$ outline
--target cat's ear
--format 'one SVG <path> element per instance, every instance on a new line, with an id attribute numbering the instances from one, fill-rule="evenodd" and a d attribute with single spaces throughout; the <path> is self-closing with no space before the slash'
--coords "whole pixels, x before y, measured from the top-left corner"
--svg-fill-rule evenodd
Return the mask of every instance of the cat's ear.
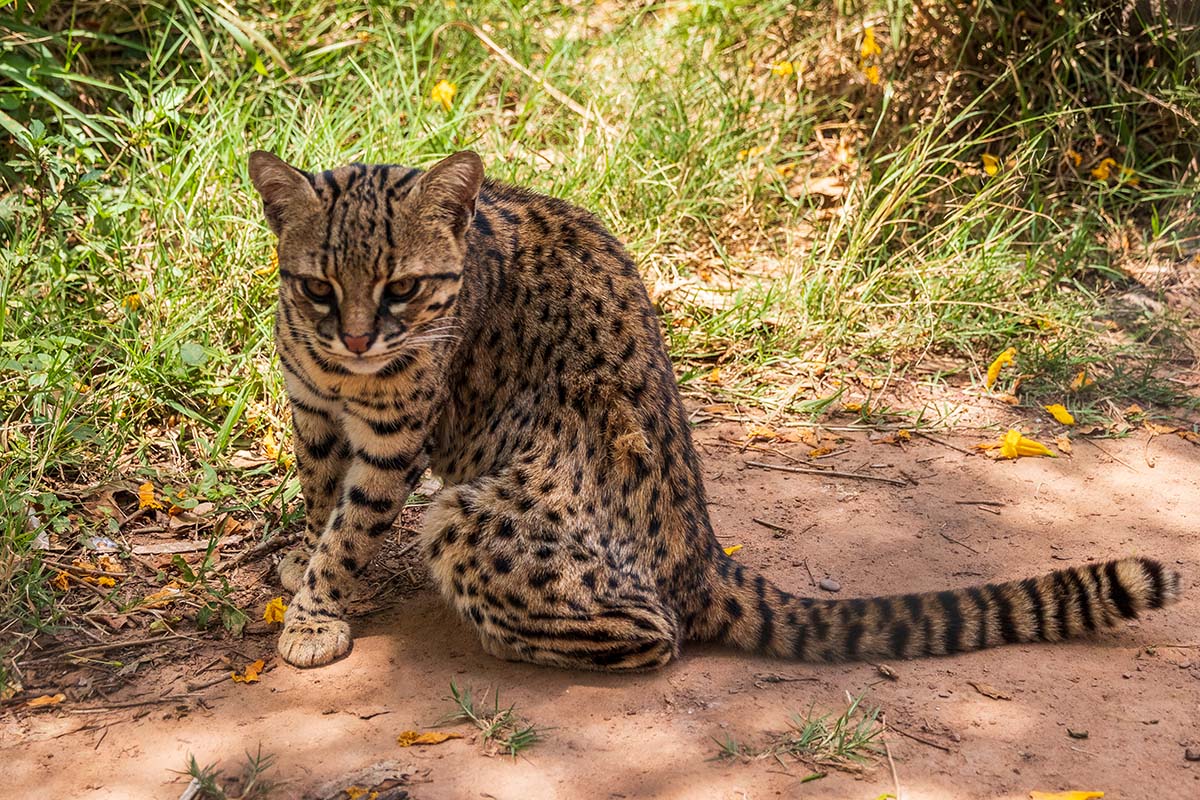
<path id="1" fill-rule="evenodd" d="M 421 207 L 441 213 L 450 221 L 454 234 L 459 237 L 464 234 L 474 215 L 478 195 L 484 176 L 483 163 L 478 155 L 470 151 L 461 151 L 445 158 L 432 167 L 421 179 L 417 189 L 417 201 Z"/>
<path id="2" fill-rule="evenodd" d="M 249 171 L 253 184 L 262 198 L 266 218 L 271 228 L 278 237 L 288 222 L 308 215 L 319 209 L 320 205 L 309 176 L 302 171 L 288 164 L 273 154 L 265 151 L 257 150 L 249 155 Z"/>

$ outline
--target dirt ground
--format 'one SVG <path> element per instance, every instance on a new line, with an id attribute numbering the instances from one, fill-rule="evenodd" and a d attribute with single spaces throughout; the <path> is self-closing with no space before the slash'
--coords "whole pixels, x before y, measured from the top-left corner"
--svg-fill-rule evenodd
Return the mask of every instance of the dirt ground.
<path id="1" fill-rule="evenodd" d="M 1025 576 L 1088 560 L 1135 554 L 1159 556 L 1185 573 L 1182 603 L 1092 640 L 1049 646 L 1019 646 L 948 658 L 889 663 L 898 679 L 889 681 L 871 664 L 819 666 L 752 657 L 714 647 L 688 647 L 679 662 L 657 674 L 621 678 L 494 661 L 430 590 L 418 568 L 405 598 L 355 622 L 355 647 L 348 657 L 328 667 L 301 672 L 272 656 L 274 635 L 259 622 L 241 642 L 206 642 L 175 662 L 145 664 L 107 704 L 147 703 L 93 712 L 96 703 L 68 703 L 39 711 L 9 707 L 0 718 L 2 797 L 179 798 L 189 780 L 180 774 L 189 754 L 235 773 L 247 750 L 274 754 L 279 798 L 315 796 L 316 787 L 362 785 L 381 763 L 404 776 L 412 798 L 876 798 L 899 787 L 906 799 L 1027 798 L 1030 790 L 1102 789 L 1106 798 L 1200 797 L 1200 764 L 1185 760 L 1185 748 L 1200 750 L 1200 448 L 1173 435 L 1075 443 L 1073 457 L 997 462 L 955 450 L 996 435 L 916 437 L 903 446 L 870 442 L 865 432 L 842 433 L 845 440 L 821 465 L 909 481 L 906 486 L 764 470 L 745 462 L 790 463 L 781 453 L 807 463 L 808 445 L 770 444 L 777 452 L 740 451 L 721 439 L 744 437 L 745 426 L 723 422 L 698 429 L 716 528 L 726 545 L 743 544 L 737 556 L 788 589 L 822 595 L 809 579 L 834 578 L 845 597 L 930 589 Z M 801 763 L 770 760 L 720 761 L 715 738 L 760 743 L 795 712 L 843 710 L 847 693 L 864 693 L 896 729 L 885 734 L 897 778 L 883 759 L 859 776 L 831 770 L 824 778 L 801 783 L 813 771 Z M 400 749 L 397 733 L 433 725 L 447 710 L 450 681 L 482 690 L 490 687 L 548 733 L 519 758 L 487 757 L 468 727 L 440 727 L 468 735 L 433 747 Z M 238 658 L 266 655 L 268 669 L 257 684 L 234 684 L 215 671 L 194 673 L 232 646 Z M 1011 700 L 981 695 L 972 682 L 996 688 Z M 782 683 L 755 678 L 765 672 L 801 679 Z"/>

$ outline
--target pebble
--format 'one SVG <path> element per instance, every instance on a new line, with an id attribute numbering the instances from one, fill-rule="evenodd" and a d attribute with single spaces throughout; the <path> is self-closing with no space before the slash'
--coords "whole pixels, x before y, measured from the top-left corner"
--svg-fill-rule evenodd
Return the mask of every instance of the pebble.
<path id="1" fill-rule="evenodd" d="M 1192 762 L 1200 762 L 1200 749 L 1186 748 L 1184 756 L 1186 760 Z"/>
<path id="2" fill-rule="evenodd" d="M 818 585 L 820 589 L 831 592 L 839 592 L 841 588 L 840 584 L 836 581 L 830 578 L 824 578 L 819 581 Z"/>

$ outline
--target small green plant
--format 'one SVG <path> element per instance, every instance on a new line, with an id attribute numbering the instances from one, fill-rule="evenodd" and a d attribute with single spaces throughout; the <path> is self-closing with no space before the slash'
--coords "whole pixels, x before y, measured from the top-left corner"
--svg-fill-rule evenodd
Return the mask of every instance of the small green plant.
<path id="1" fill-rule="evenodd" d="M 187 796 L 205 800 L 268 800 L 277 784 L 263 778 L 263 774 L 273 765 L 274 755 L 263 755 L 260 745 L 256 754 L 246 753 L 246 762 L 242 769 L 240 776 L 226 786 L 221 773 L 214 764 L 201 767 L 193 755 L 189 754 L 187 767 L 184 773 L 191 777 L 195 793 Z"/>
<path id="2" fill-rule="evenodd" d="M 837 769 L 847 771 L 859 771 L 871 763 L 881 751 L 876 741 L 884 729 L 879 719 L 881 711 L 876 707 L 864 708 L 862 704 L 864 696 L 860 695 L 851 699 L 845 710 L 837 716 L 830 714 L 814 715 L 813 706 L 803 715 L 796 713 L 791 716 L 788 729 L 771 736 L 764 747 L 756 749 L 740 743 L 727 734 L 724 741 L 714 739 L 720 748 L 716 757 L 720 759 L 774 758 L 782 763 L 785 755 L 816 769 Z"/>
<path id="3" fill-rule="evenodd" d="M 245 612 L 236 606 L 229 597 L 234 591 L 225 577 L 213 571 L 214 558 L 218 537 L 215 532 L 210 538 L 203 560 L 193 569 L 178 553 L 172 557 L 172 564 L 180 575 L 180 579 L 192 591 L 204 599 L 196 613 L 195 622 L 198 628 L 205 629 L 218 617 L 225 628 L 238 637 L 249 619 Z"/>
<path id="4" fill-rule="evenodd" d="M 480 730 L 485 744 L 515 758 L 517 754 L 542 740 L 546 729 L 537 726 L 515 713 L 515 704 L 504 708 L 500 707 L 499 693 L 494 691 L 492 708 L 487 707 L 487 691 L 477 703 L 471 690 L 466 688 L 461 689 L 452 681 L 450 699 L 456 708 L 440 720 L 438 724 L 450 722 L 469 722 Z"/>

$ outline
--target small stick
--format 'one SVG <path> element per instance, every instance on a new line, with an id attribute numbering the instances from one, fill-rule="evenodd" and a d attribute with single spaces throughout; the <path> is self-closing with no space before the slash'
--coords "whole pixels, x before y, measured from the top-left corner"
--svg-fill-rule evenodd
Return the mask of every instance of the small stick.
<path id="1" fill-rule="evenodd" d="M 204 682 L 198 683 L 187 682 L 186 687 L 189 692 L 194 692 L 211 687 L 220 683 L 231 680 L 231 672 L 227 670 L 217 677 Z"/>
<path id="2" fill-rule="evenodd" d="M 120 702 L 98 706 L 75 708 L 63 709 L 73 713 L 102 713 L 107 711 L 173 702 L 183 699 L 189 699 L 196 696 L 190 692 L 145 700 Z"/>
<path id="3" fill-rule="evenodd" d="M 238 566 L 249 560 L 270 554 L 295 542 L 300 538 L 298 533 L 292 533 L 273 537 L 241 553 L 237 556 L 216 566 L 213 570 L 213 574 L 219 574 Z"/>
<path id="4" fill-rule="evenodd" d="M 939 535 L 945 539 L 953 543 L 961 546 L 973 553 L 979 554 L 979 551 L 967 544 L 953 538 L 941 531 L 938 531 Z"/>
<path id="5" fill-rule="evenodd" d="M 178 639 L 194 639 L 194 637 L 184 634 L 171 634 L 171 635 L 124 641 L 111 642 L 76 648 L 69 646 L 41 653 L 34 658 L 27 659 L 27 663 L 35 663 L 51 659 L 62 655 L 75 656 L 95 652 L 102 652 L 107 650 L 146 645 Z"/>
<path id="6" fill-rule="evenodd" d="M 955 501 L 955 504 L 960 505 L 969 505 L 992 506 L 1003 507 L 1007 505 L 1005 502 L 1001 501 L 979 500 L 961 500 L 959 501 Z"/>
<path id="7" fill-rule="evenodd" d="M 754 461 L 746 461 L 747 465 L 765 469 L 804 474 L 854 479 L 884 483 L 904 487 L 910 486 L 908 482 L 885 477 L 830 470 L 823 470 L 809 469 L 784 465 L 775 465 Z"/>
<path id="8" fill-rule="evenodd" d="M 885 715 L 884 720 L 884 734 L 880 738 L 883 744 L 886 756 L 892 776 L 894 788 L 894 792 L 896 800 L 903 800 L 902 791 L 896 768 L 886 737 L 887 724 Z"/>
<path id="9" fill-rule="evenodd" d="M 776 524 L 756 517 L 752 517 L 752 521 L 762 526 L 775 531 L 783 533 L 792 533 L 791 529 Z"/>
<path id="10" fill-rule="evenodd" d="M 818 585 L 809 566 L 807 558 L 805 558 L 802 563 L 808 575 L 811 584 L 814 588 Z"/>
<path id="11" fill-rule="evenodd" d="M 1135 472 L 1139 472 L 1139 470 L 1129 464 L 1111 453 L 1102 447 L 1096 442 L 1089 438 L 1083 436 L 1083 440 L 1095 447 L 1108 457 L 1120 464 Z"/>
<path id="12" fill-rule="evenodd" d="M 913 740 L 926 745 L 943 751 L 949 753 L 953 752 L 951 748 L 908 732 L 892 723 L 888 722 L 887 728 L 896 732 Z"/>

